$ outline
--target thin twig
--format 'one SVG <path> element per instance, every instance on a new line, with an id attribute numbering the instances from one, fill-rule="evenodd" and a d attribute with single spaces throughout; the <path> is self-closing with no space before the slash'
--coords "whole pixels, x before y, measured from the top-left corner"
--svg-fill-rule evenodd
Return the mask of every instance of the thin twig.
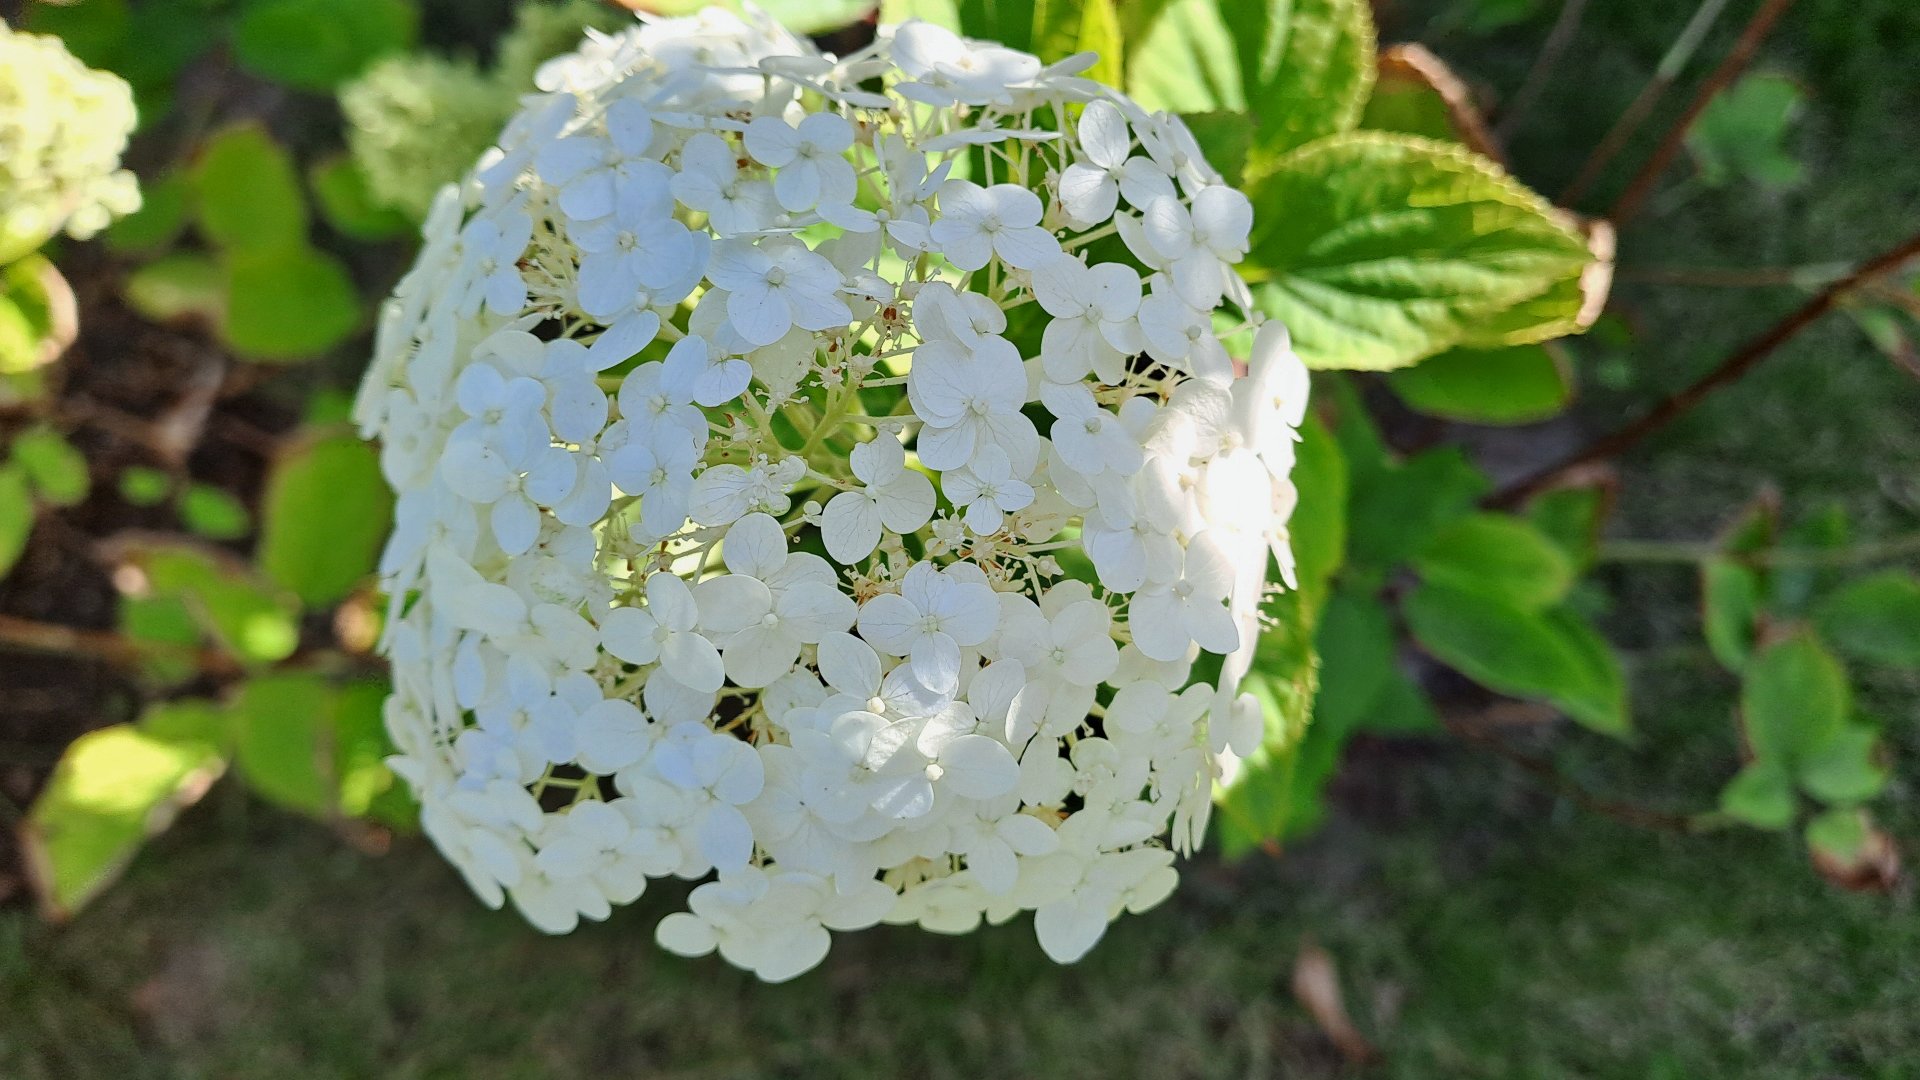
<path id="1" fill-rule="evenodd" d="M 1558 205 L 1571 207 L 1583 196 L 1620 151 L 1630 140 L 1674 83 L 1727 5 L 1730 0 L 1703 0 L 1662 59 L 1653 75 L 1590 154 L 1571 183 L 1556 199 Z"/>
<path id="2" fill-rule="evenodd" d="M 1495 126 L 1494 135 L 1502 143 L 1506 142 L 1519 127 L 1525 116 L 1531 111 L 1576 35 L 1588 0 L 1564 0 L 1560 11 L 1531 67 Z"/>
<path id="3" fill-rule="evenodd" d="M 1763 0 L 1726 57 L 1706 79 L 1682 115 L 1669 129 L 1651 158 L 1641 168 L 1607 216 L 1618 225 L 1623 225 L 1639 213 L 1655 186 L 1682 148 L 1686 135 L 1713 99 L 1745 70 L 1760 45 L 1795 0 Z"/>
<path id="4" fill-rule="evenodd" d="M 1794 312 L 1733 352 L 1707 375 L 1662 400 L 1638 420 L 1588 446 L 1560 462 L 1544 468 L 1496 492 L 1486 501 L 1490 507 L 1509 508 L 1551 485 L 1570 470 L 1616 456 L 1690 412 L 1715 391 L 1740 379 L 1777 349 L 1831 310 L 1846 294 L 1863 283 L 1892 270 L 1920 254 L 1920 233 L 1915 234 L 1863 263 L 1845 277 L 1828 285 Z"/>
<path id="5" fill-rule="evenodd" d="M 1691 833 L 1700 829 L 1696 819 L 1690 815 L 1673 814 L 1596 794 L 1566 775 L 1551 761 L 1527 753 L 1511 746 L 1491 733 L 1469 723 L 1443 716 L 1442 721 L 1449 731 L 1461 739 L 1483 748 L 1545 782 L 1554 792 L 1586 810 L 1634 827 L 1668 832 Z"/>
<path id="6" fill-rule="evenodd" d="M 199 670 L 216 674 L 232 673 L 238 669 L 233 660 L 217 650 L 159 643 L 143 644 L 115 632 L 85 629 L 0 614 L 0 647 L 93 659 L 116 667 L 137 668 L 143 659 L 155 652 L 176 652 L 191 660 Z"/>

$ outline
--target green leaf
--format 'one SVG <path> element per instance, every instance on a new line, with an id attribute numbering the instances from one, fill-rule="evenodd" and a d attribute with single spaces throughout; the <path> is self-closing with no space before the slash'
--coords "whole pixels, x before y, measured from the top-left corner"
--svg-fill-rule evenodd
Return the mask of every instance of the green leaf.
<path id="1" fill-rule="evenodd" d="M 1568 557 L 1577 573 L 1585 572 L 1595 563 L 1600 533 L 1608 507 L 1608 497 L 1605 489 L 1597 485 L 1556 488 L 1537 496 L 1528 503 L 1526 511 L 1528 519 L 1535 527 L 1554 541 Z"/>
<path id="2" fill-rule="evenodd" d="M 258 0 L 245 9 L 235 30 L 235 53 L 242 66 L 267 79 L 306 90 L 329 90 L 366 69 L 375 59 L 410 48 L 417 33 L 419 17 L 414 5 L 403 0 Z"/>
<path id="3" fill-rule="evenodd" d="M 89 468 L 85 456 L 54 429 L 43 425 L 30 428 L 16 436 L 10 449 L 12 459 L 23 471 L 27 479 L 42 500 L 56 506 L 75 506 L 86 498 L 90 485 Z"/>
<path id="4" fill-rule="evenodd" d="M 128 466 L 120 475 L 117 487 L 122 498 L 131 505 L 142 507 L 155 506 L 166 500 L 172 489 L 172 480 L 164 471 L 144 466 Z"/>
<path id="5" fill-rule="evenodd" d="M 298 441 L 274 462 L 262 502 L 263 525 L 257 557 L 264 572 L 310 605 L 322 606 L 341 599 L 373 570 L 390 521 L 393 497 L 380 471 L 377 453 L 351 434 Z"/>
<path id="6" fill-rule="evenodd" d="M 336 807 L 336 789 L 331 773 L 332 713 L 336 703 L 333 689 L 322 677 L 308 673 L 278 673 L 254 677 L 244 684 L 229 709 L 236 737 L 235 764 L 252 789 L 271 801 L 308 814 L 324 816 Z"/>
<path id="7" fill-rule="evenodd" d="M 1574 567 L 1559 546 L 1522 518 L 1492 513 L 1477 513 L 1443 524 L 1414 559 L 1414 567 L 1427 581 L 1461 591 L 1478 593 L 1525 608 L 1543 608 L 1562 600 L 1574 581 Z"/>
<path id="8" fill-rule="evenodd" d="M 1748 566 L 1726 559 L 1712 559 L 1702 566 L 1703 630 L 1709 649 L 1722 666 L 1735 673 L 1741 673 L 1750 657 L 1758 635 L 1763 611 L 1761 601 L 1762 589 L 1759 574 Z"/>
<path id="9" fill-rule="evenodd" d="M 1832 808 L 1810 819 L 1805 830 L 1805 839 L 1809 846 L 1845 864 L 1851 864 L 1862 855 L 1869 839 L 1868 826 L 1863 812 L 1853 808 Z"/>
<path id="10" fill-rule="evenodd" d="M 228 492 L 208 484 L 192 483 L 182 493 L 178 506 L 181 518 L 189 531 L 213 540 L 233 540 L 246 536 L 251 530 L 251 519 L 244 504 Z"/>
<path id="11" fill-rule="evenodd" d="M 1260 748 L 1244 759 L 1236 759 L 1216 786 L 1215 797 L 1219 812 L 1215 819 L 1222 850 L 1231 857 L 1311 827 L 1318 813 L 1318 791 L 1336 761 L 1340 739 L 1317 734 L 1310 722 L 1317 684 L 1317 659 L 1313 647 L 1315 615 L 1300 592 L 1288 592 L 1271 604 L 1267 613 L 1274 618 L 1274 627 L 1262 636 L 1244 689 L 1259 701 L 1266 730 Z"/>
<path id="12" fill-rule="evenodd" d="M 12 568 L 24 551 L 32 529 L 34 518 L 34 506 L 24 471 L 15 463 L 0 464 L 0 577 L 4 577 Z"/>
<path id="13" fill-rule="evenodd" d="M 1878 731 L 1868 724 L 1847 723 L 1810 754 L 1797 770 L 1801 786 L 1811 795 L 1827 804 L 1854 804 L 1871 799 L 1883 791 L 1889 778 L 1889 769 L 1877 760 Z"/>
<path id="14" fill-rule="evenodd" d="M 1785 75 L 1761 73 L 1748 75 L 1713 98 L 1687 133 L 1686 144 L 1698 164 L 1702 181 L 1717 188 L 1739 178 L 1772 187 L 1790 187 L 1803 181 L 1806 167 L 1785 148 L 1788 132 L 1801 110 L 1804 95 L 1797 83 Z"/>
<path id="15" fill-rule="evenodd" d="M 1902 570 L 1887 570 L 1850 582 L 1817 605 L 1814 618 L 1823 636 L 1842 654 L 1863 662 L 1913 670 L 1920 669 L 1920 579 Z"/>
<path id="16" fill-rule="evenodd" d="M 1546 203 L 1491 162 L 1454 146 L 1408 136 L 1375 132 L 1354 132 L 1316 141 L 1288 155 L 1248 193 L 1256 206 L 1286 208 L 1284 212 L 1258 214 L 1244 271 L 1264 312 L 1287 323 L 1297 352 L 1315 368 L 1402 368 L 1455 346 L 1481 321 L 1547 290 L 1591 260 L 1585 243 Z"/>
<path id="17" fill-rule="evenodd" d="M 1729 816 L 1754 827 L 1772 830 L 1783 829 L 1792 824 L 1796 809 L 1791 776 L 1780 763 L 1762 759 L 1751 763 L 1733 778 L 1720 792 L 1720 809 Z"/>
<path id="18" fill-rule="evenodd" d="M 113 252 L 125 254 L 155 254 L 167 248 L 186 227 L 190 209 L 191 188 L 184 173 L 174 172 L 141 185 L 141 206 L 136 212 L 113 222 L 103 234 L 104 243 Z"/>
<path id="19" fill-rule="evenodd" d="M 1782 563 L 1773 567 L 1769 577 L 1769 610 L 1788 616 L 1806 614 L 1815 598 L 1836 585 L 1841 572 L 1837 566 L 1803 561 Z M 1830 502 L 1809 513 L 1801 516 L 1781 532 L 1779 546 L 1790 550 L 1835 552 L 1846 548 L 1852 539 L 1852 526 L 1844 507 L 1836 502 Z"/>
<path id="20" fill-rule="evenodd" d="M 1180 118 L 1187 126 L 1207 162 L 1220 172 L 1227 183 L 1238 186 L 1242 183 L 1246 164 L 1254 141 L 1258 121 L 1246 113 L 1216 111 L 1183 114 Z"/>
<path id="21" fill-rule="evenodd" d="M 1458 447 L 1446 447 L 1418 454 L 1404 463 L 1363 474 L 1356 470 L 1349 502 L 1348 540 L 1349 562 L 1364 568 L 1385 573 L 1424 547 L 1439 527 L 1468 513 L 1490 486 L 1486 476 L 1470 463 Z"/>
<path id="22" fill-rule="evenodd" d="M 1300 587 L 1317 597 L 1346 558 L 1349 482 L 1347 464 L 1338 444 L 1319 419 L 1310 414 L 1302 425 L 1292 476 L 1301 509 L 1289 520 L 1288 531 Z"/>
<path id="23" fill-rule="evenodd" d="M 1411 409 L 1446 419 L 1490 425 L 1528 424 L 1554 416 L 1566 408 L 1573 391 L 1567 364 L 1542 344 L 1495 349 L 1454 349 L 1429 358 L 1415 365 L 1390 372 L 1386 383 Z"/>
<path id="24" fill-rule="evenodd" d="M 350 156 L 341 155 L 316 164 L 310 171 L 309 178 L 323 219 L 334 229 L 346 236 L 363 241 L 378 241 L 411 234 L 416 228 L 406 216 L 398 210 L 377 204 L 368 188 L 365 174 Z"/>
<path id="25" fill-rule="evenodd" d="M 1741 698 L 1742 716 L 1748 743 L 1756 757 L 1780 761 L 1797 770 L 1838 735 L 1851 710 L 1850 689 L 1840 662 L 1809 632 L 1802 631 L 1770 644 L 1753 655 L 1745 669 Z"/>
<path id="26" fill-rule="evenodd" d="M 1467 86 L 1436 56 L 1422 46 L 1402 44 L 1383 50 L 1378 57 L 1378 74 L 1358 124 L 1363 129 L 1405 133 L 1444 142 L 1456 142 L 1487 154 L 1490 139 Z"/>
<path id="27" fill-rule="evenodd" d="M 221 267 L 208 257 L 197 253 L 176 253 L 161 258 L 134 271 L 128 279 L 125 292 L 129 303 L 145 317 L 160 322 L 169 322 L 191 316 L 216 325 L 223 319 L 227 301 L 227 283 Z"/>
<path id="28" fill-rule="evenodd" d="M 77 302 L 70 286 L 51 261 L 41 254 L 31 253 L 0 268 L 0 375 L 24 375 L 52 363 L 70 347 L 78 332 Z"/>
<path id="29" fill-rule="evenodd" d="M 1266 160 L 1325 136 L 1347 131 L 1357 126 L 1375 76 L 1374 29 L 1367 0 L 1176 0 L 1156 17 L 1134 50 L 1142 59 L 1132 70 L 1128 90 L 1147 107 L 1178 112 L 1249 112 L 1256 122 L 1252 138 L 1257 155 Z"/>
<path id="30" fill-rule="evenodd" d="M 305 244 L 307 229 L 306 208 L 297 173 L 287 152 L 258 123 L 231 126 L 215 134 L 203 149 L 192 171 L 201 230 L 211 243 L 234 252 L 272 252 L 299 248 Z"/>
<path id="31" fill-rule="evenodd" d="M 1404 612 L 1410 630 L 1424 649 L 1479 684 L 1503 693 L 1550 702 L 1587 727 L 1607 734 L 1624 735 L 1630 728 L 1624 679 L 1615 656 L 1591 626 L 1564 608 L 1543 613 L 1479 594 L 1428 584 L 1413 591 L 1405 601 Z"/>
<path id="32" fill-rule="evenodd" d="M 1314 706 L 1313 723 L 1344 732 L 1356 729 L 1375 708 L 1395 672 L 1396 643 L 1392 619 L 1385 605 L 1376 596 L 1348 589 L 1335 590 L 1322 610 L 1314 642 L 1320 659 L 1319 687 Z"/>
<path id="33" fill-rule="evenodd" d="M 284 251 L 232 253 L 224 264 L 230 299 L 223 333 L 228 343 L 247 358 L 263 362 L 288 362 L 316 357 L 343 342 L 356 328 L 360 319 L 360 300 L 348 271 L 333 255 L 299 246 Z"/>
<path id="34" fill-rule="evenodd" d="M 298 606 L 292 597 L 277 592 L 252 576 L 245 567 L 230 564 L 213 555 L 184 544 L 164 544 L 139 552 L 135 558 L 144 566 L 154 596 L 180 598 L 194 615 L 221 643 L 241 659 L 258 664 L 274 663 L 292 654 L 299 641 Z"/>
<path id="35" fill-rule="evenodd" d="M 21 834 L 29 875 L 44 911 L 56 920 L 70 917 L 118 876 L 146 838 L 165 829 L 181 809 L 197 801 L 225 767 L 216 749 L 196 740 L 169 741 L 127 723 L 87 732 L 70 744 L 30 813 Z M 159 708 L 197 708 L 193 704 Z"/>

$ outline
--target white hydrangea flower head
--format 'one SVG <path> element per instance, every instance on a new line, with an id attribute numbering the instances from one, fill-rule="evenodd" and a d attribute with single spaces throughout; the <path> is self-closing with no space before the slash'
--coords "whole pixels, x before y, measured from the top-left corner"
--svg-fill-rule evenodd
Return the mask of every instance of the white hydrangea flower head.
<path id="1" fill-rule="evenodd" d="M 120 158 L 137 119 L 130 86 L 113 74 L 89 68 L 73 56 L 58 37 L 19 32 L 0 22 L 0 265 L 27 253 L 62 230 L 78 239 L 89 238 L 118 216 L 137 210 L 141 202 L 134 174 L 120 168 Z"/>
<path id="2" fill-rule="evenodd" d="M 550 62 L 495 148 L 433 207 L 418 262 L 387 304 L 357 413 L 398 493 L 397 525 L 383 561 L 395 682 L 386 717 L 430 835 L 488 904 L 512 902 L 540 929 L 561 933 L 637 898 L 649 877 L 712 878 L 658 928 L 662 946 L 688 956 L 714 952 L 771 980 L 818 964 L 833 933 L 894 921 L 952 934 L 1031 910 L 1041 946 L 1058 962 L 1083 956 L 1121 912 L 1151 908 L 1175 887 L 1174 859 L 1203 835 L 1214 779 L 1259 741 L 1258 708 L 1238 689 L 1255 649 L 1261 597 L 1290 576 L 1291 469 L 1308 379 L 1281 326 L 1261 321 L 1234 266 L 1246 249 L 1253 208 L 1207 165 L 1182 123 L 1079 76 L 1090 56 L 1054 64 L 909 21 L 849 57 L 824 55 L 763 17 L 708 12 L 645 22 Z"/>

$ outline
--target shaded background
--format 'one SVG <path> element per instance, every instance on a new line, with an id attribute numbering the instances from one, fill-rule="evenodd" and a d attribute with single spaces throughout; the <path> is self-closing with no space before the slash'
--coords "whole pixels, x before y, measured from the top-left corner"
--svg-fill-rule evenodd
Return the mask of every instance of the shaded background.
<path id="1" fill-rule="evenodd" d="M 1638 830 L 1577 810 L 1513 767 L 1448 738 L 1383 740 L 1361 736 L 1343 762 L 1326 829 L 1275 857 L 1190 863 L 1175 898 L 1147 916 L 1123 918 L 1085 962 L 1064 970 L 1044 960 L 1025 921 L 952 941 L 893 927 L 840 937 L 821 970 L 773 988 L 715 961 L 682 962 L 652 945 L 652 925 L 683 893 L 659 884 L 630 911 L 556 941 L 478 903 L 419 837 L 356 845 L 225 784 L 143 852 L 130 874 L 63 930 L 48 929 L 15 896 L 0 913 L 0 1077 L 1040 1076 L 1901 1077 L 1920 1074 L 1920 927 L 1907 886 L 1872 896 L 1839 892 L 1810 872 L 1798 837 L 1733 831 L 1685 837 Z M 1802 0 L 1771 37 L 1755 69 L 1790 75 L 1807 97 L 1788 149 L 1806 173 L 1792 188 L 1690 182 L 1687 162 L 1622 238 L 1614 311 L 1633 331 L 1572 340 L 1585 392 L 1569 419 L 1492 437 L 1412 421 L 1392 433 L 1403 448 L 1470 436 L 1496 472 L 1546 460 L 1692 377 L 1805 298 L 1799 288 L 1667 284 L 1673 270 L 1843 263 L 1882 246 L 1920 217 L 1920 10 L 1906 0 Z M 1617 535 L 1700 540 L 1765 485 L 1780 491 L 1790 521 L 1838 504 L 1864 539 L 1913 531 L 1920 518 L 1920 384 L 1843 318 L 1827 319 L 1709 405 L 1623 462 Z M 1592 787 L 1676 812 L 1703 808 L 1734 767 L 1734 685 L 1700 645 L 1694 574 L 1688 567 L 1605 567 L 1608 636 L 1627 653 L 1642 741 L 1630 747 L 1581 738 L 1554 743 L 1561 769 Z M 1510 145 L 1513 171 L 1543 192 L 1557 192 L 1650 73 L 1687 14 L 1672 4 L 1596 3 Z M 1383 42 L 1424 41 L 1496 104 L 1523 80 L 1559 5 L 1514 3 L 1512 24 L 1482 17 L 1500 4 L 1392 1 L 1378 5 Z M 81 294 L 89 377 L 128 402 L 178 391 L 211 343 L 134 321 L 80 249 L 62 263 Z M 0 652 L 0 769 L 44 753 L 61 726 L 98 726 L 131 706 L 109 672 Z M 244 440 L 286 426 L 316 392 L 352 384 L 352 363 L 306 368 L 221 403 L 195 470 L 245 493 L 259 482 Z M 84 623 L 112 595 L 42 552 L 0 586 L 0 610 Z M 1296 1002 L 1289 981 L 1308 941 L 1337 961 L 1348 1011 L 1380 1057 L 1358 1066 Z M 338 131 L 328 107 L 226 74 L 218 92 L 246 96 L 295 145 Z M 1915 760 L 1920 681 L 1874 673 L 1862 698 L 1902 762 Z M 504 2 L 424 4 L 426 44 L 479 44 L 505 24 Z M 1920 836 L 1913 789 L 1897 775 L 1875 814 L 1899 842 Z M 400 269 L 392 252 L 353 255 L 369 292 Z M 1695 73 L 1725 51 L 1740 20 L 1736 10 L 1702 49 Z M 89 532 L 131 524 L 80 519 Z"/>

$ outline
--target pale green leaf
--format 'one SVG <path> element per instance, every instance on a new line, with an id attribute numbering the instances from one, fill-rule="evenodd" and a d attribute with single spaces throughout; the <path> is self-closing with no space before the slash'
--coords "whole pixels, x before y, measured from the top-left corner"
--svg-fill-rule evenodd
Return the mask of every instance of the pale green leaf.
<path id="1" fill-rule="evenodd" d="M 1286 209 L 1256 214 L 1251 253 L 1243 267 L 1264 312 L 1287 323 L 1299 354 L 1313 367 L 1387 369 L 1407 366 L 1458 344 L 1471 329 L 1504 308 L 1538 295 L 1591 260 L 1585 243 L 1541 198 L 1507 176 L 1497 165 L 1457 147 L 1404 135 L 1357 131 L 1317 141 L 1284 157 L 1249 193 L 1256 206 Z"/>
<path id="2" fill-rule="evenodd" d="M 68 747 L 47 785 L 31 809 L 21 835 L 29 875 L 43 910 L 51 917 L 64 920 L 93 898 L 123 870 L 145 839 L 165 829 L 181 809 L 197 801 L 225 765 L 214 748 L 197 740 L 170 741 L 125 723 L 84 733 Z"/>
<path id="3" fill-rule="evenodd" d="M 134 271 L 128 278 L 125 291 L 128 302 L 143 315 L 158 322 L 168 322 L 190 316 L 217 325 L 224 316 L 227 298 L 226 277 L 219 264 L 199 253 L 177 253 L 165 256 Z"/>
<path id="4" fill-rule="evenodd" d="M 245 536 L 251 529 L 251 519 L 244 504 L 223 489 L 208 484 L 192 483 L 182 492 L 178 505 L 180 516 L 189 531 L 213 540 L 234 540 Z"/>

